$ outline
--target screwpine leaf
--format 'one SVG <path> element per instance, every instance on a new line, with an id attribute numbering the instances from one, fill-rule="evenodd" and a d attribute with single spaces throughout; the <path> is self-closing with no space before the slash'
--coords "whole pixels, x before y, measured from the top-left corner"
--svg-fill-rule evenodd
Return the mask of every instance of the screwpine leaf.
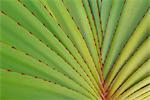
<path id="1" fill-rule="evenodd" d="M 76 89 L 78 91 L 79 87 L 83 90 L 89 94 L 90 92 L 91 93 L 91 97 L 93 97 L 92 94 L 96 96 L 96 95 L 91 88 L 87 85 L 85 84 L 88 84 L 84 82 L 84 80 L 80 82 L 81 84 L 85 83 L 83 87 L 76 82 L 73 85 L 73 80 L 70 75 L 68 78 L 65 75 L 67 74 L 61 74 L 60 72 L 54 71 L 56 70 L 42 63 L 37 60 L 36 60 L 29 56 L 24 54 L 23 52 L 20 52 L 3 43 L 0 44 L 2 48 L 3 49 L 0 49 L 1 56 L 3 59 L 1 60 L 0 67 L 4 69 L 13 70 L 22 73 L 28 74 L 32 76 L 39 77 L 43 79 L 50 80 L 51 82 L 51 80 L 57 83 L 58 82 L 59 84 L 67 86 L 69 88 L 73 87 L 77 85 L 78 87 L 73 88 Z M 81 79 L 79 75 L 78 79 Z M 67 72 L 71 72 L 71 73 L 73 72 L 69 71 Z M 68 81 L 68 79 L 70 80 L 72 81 Z M 66 85 L 64 84 L 67 83 Z M 87 92 L 89 91 L 89 93 Z M 21 58 L 23 59 L 20 59 Z"/>
<path id="2" fill-rule="evenodd" d="M 73 60 L 72 61 L 72 66 L 78 66 L 80 65 L 77 65 L 77 63 L 78 62 L 80 62 L 79 63 L 83 68 L 84 70 L 88 75 L 91 79 L 95 85 L 97 87 L 95 82 L 93 78 L 93 77 L 88 69 L 87 65 L 84 62 L 82 58 L 77 50 L 71 42 L 67 36 L 63 31 L 59 25 L 54 19 L 53 16 L 49 16 L 44 9 L 44 5 L 40 4 L 40 2 L 36 1 L 31 1 L 21 0 L 21 3 L 25 4 L 30 11 L 30 12 L 34 12 L 34 13 L 39 20 L 43 23 L 44 23 L 45 27 L 47 27 L 49 30 L 50 31 L 58 38 L 67 49 L 67 51 L 68 49 L 70 53 L 74 56 L 75 60 Z M 34 9 L 39 7 L 40 5 L 40 8 L 43 8 L 43 12 L 42 9 L 36 9 L 38 10 Z M 76 59 L 77 61 L 77 62 L 75 62 Z M 43 17 L 46 16 L 48 17 Z M 75 63 L 76 63 L 75 65 L 74 63 Z M 87 77 L 86 79 L 88 79 Z"/>
<path id="3" fill-rule="evenodd" d="M 150 76 L 147 77 L 133 86 L 131 87 L 119 96 L 119 98 L 120 100 L 124 100 L 126 98 L 131 94 L 143 87 L 149 84 L 150 82 Z"/>
<path id="4" fill-rule="evenodd" d="M 147 92 L 137 97 L 136 99 L 141 100 L 146 99 L 146 97 L 149 97 L 150 95 L 150 91 Z M 147 99 L 147 100 L 148 100 L 149 99 Z"/>
<path id="5" fill-rule="evenodd" d="M 117 75 L 112 85 L 113 86 L 110 86 L 109 90 L 110 90 L 108 94 L 108 98 L 114 94 L 114 93 L 118 88 L 131 74 L 138 68 L 139 68 L 139 66 L 143 64 L 145 61 L 146 60 L 150 57 L 150 52 L 149 54 L 150 48 L 150 47 L 146 47 L 149 45 L 150 45 L 150 38 L 148 37 L 140 47 L 129 60 L 122 68 Z M 124 76 L 125 75 L 127 76 Z"/>
<path id="6" fill-rule="evenodd" d="M 94 22 L 95 22 L 95 25 L 97 32 L 98 35 L 97 36 L 99 41 L 99 45 L 101 48 L 102 38 L 103 40 L 102 35 L 103 37 L 102 28 L 100 22 L 101 22 L 99 8 L 97 2 L 97 0 L 88 0 L 91 10 Z"/>
<path id="7" fill-rule="evenodd" d="M 146 37 L 148 37 L 149 34 L 147 33 L 149 33 L 148 28 L 150 24 L 148 22 L 149 18 L 150 18 L 148 13 L 147 13 L 144 18 L 143 18 L 141 22 L 137 27 L 136 29 L 127 42 L 125 46 L 122 50 L 120 54 L 115 63 L 110 71 L 106 80 L 106 83 L 107 87 L 110 85 L 115 76 L 119 70 L 129 58 L 143 42 L 144 41 Z"/>
<path id="8" fill-rule="evenodd" d="M 99 13 L 101 13 L 102 27 L 103 32 L 106 32 L 105 31 L 107 24 L 110 13 L 113 3 L 113 1 L 116 1 L 114 0 L 103 0 L 102 3 L 101 8 L 101 12 Z M 106 33 L 102 33 L 104 34 Z"/>
<path id="9" fill-rule="evenodd" d="M 149 91 L 150 91 L 150 85 L 148 85 L 146 86 L 141 89 L 130 95 L 127 99 L 132 99 L 130 100 L 135 99 L 139 96 Z"/>
<path id="10" fill-rule="evenodd" d="M 84 40 L 83 39 L 81 34 L 77 28 L 77 26 L 76 26 L 74 21 L 72 19 L 69 13 L 65 7 L 62 1 L 56 0 L 50 0 L 48 1 L 47 1 L 49 6 L 48 6 L 55 15 L 56 18 L 58 22 L 62 27 L 62 28 L 67 35 L 69 36 L 70 40 L 72 40 L 72 41 L 77 49 L 78 49 L 80 53 L 89 67 L 89 68 L 97 82 L 99 83 L 99 78 L 98 73 L 95 67 L 95 65 L 91 57 L 88 49 Z M 63 12 L 63 16 L 62 14 Z"/>
<path id="11" fill-rule="evenodd" d="M 89 20 L 90 26 L 93 34 L 94 40 L 97 50 L 99 57 L 100 55 L 100 49 L 99 51 L 100 46 L 98 38 L 98 36 L 95 24 L 92 14 L 92 12 L 90 8 L 90 6 L 88 0 L 82 0 L 82 2 L 86 12 L 88 20 Z"/>
<path id="12" fill-rule="evenodd" d="M 97 69 L 99 72 L 100 74 L 100 66 L 98 61 L 99 61 L 98 53 L 95 46 L 94 41 L 94 40 L 91 29 L 90 30 L 90 26 L 87 18 L 86 15 L 83 4 L 82 5 L 82 1 L 76 0 L 71 0 L 73 1 L 67 0 L 63 0 L 64 4 L 66 7 L 67 9 L 68 7 L 69 12 L 76 24 L 76 26 L 80 27 L 79 28 L 80 33 L 81 31 L 82 36 L 85 40 L 87 46 L 92 57 Z"/>
<path id="13" fill-rule="evenodd" d="M 150 70 L 150 66 L 149 68 L 150 62 L 150 60 L 149 60 L 143 64 L 140 68 L 127 79 L 123 84 L 116 92 L 113 96 L 112 98 L 116 99 L 114 98 L 116 98 L 128 88 L 131 86 L 132 86 L 138 82 L 142 79 L 148 76 L 149 76 Z"/>
<path id="14" fill-rule="evenodd" d="M 139 1 L 135 0 L 127 0 L 123 10 L 122 13 L 121 17 L 119 21 L 118 26 L 114 35 L 110 48 L 109 53 L 108 53 L 104 67 L 104 77 L 106 78 L 107 75 L 110 70 L 110 69 L 114 63 L 118 55 L 122 49 L 132 33 L 142 18 L 146 13 L 148 10 L 148 0 L 137 0 Z M 133 15 L 135 16 L 132 16 Z"/>
<path id="15" fill-rule="evenodd" d="M 88 100 L 90 99 L 85 96 L 76 92 L 61 86 L 53 83 L 53 82 L 44 81 L 40 79 L 36 79 L 32 77 L 26 75 L 22 75 L 18 73 L 14 72 L 10 72 L 0 69 L 1 78 L 0 76 L 1 83 L 0 88 L 1 86 L 1 93 L 0 98 L 4 100 L 4 99 L 7 100 L 13 99 L 18 100 L 28 100 L 26 99 L 39 100 L 43 99 L 45 100 L 49 100 L 50 98 L 54 100 L 64 100 L 77 99 Z"/>
<path id="16" fill-rule="evenodd" d="M 20 29 L 19 26 L 17 28 L 17 24 L 13 23 L 14 24 L 9 23 L 11 22 L 11 20 L 5 18 L 8 18 L 6 16 L 2 17 L 4 22 L 1 22 L 6 25 L 2 25 L 1 24 L 3 32 L 2 36 L 4 40 L 1 41 L 4 41 L 14 46 L 17 48 L 21 49 L 28 54 L 29 54 L 35 57 L 39 60 L 46 63 L 46 64 L 54 66 L 52 65 L 54 65 L 60 68 L 57 69 L 64 73 L 64 69 L 62 69 L 62 66 L 64 66 L 68 69 L 70 69 L 68 65 L 62 60 L 60 58 L 56 53 L 51 50 L 41 43 L 40 42 L 40 41 L 31 35 L 26 33 L 29 33 L 26 31 L 21 31 L 24 29 Z M 86 81 L 87 79 L 87 81 L 93 88 L 94 90 L 94 87 L 92 83 L 89 79 L 86 74 L 77 63 L 74 63 L 73 67 L 79 74 L 79 75 L 83 76 Z M 17 35 L 13 37 L 11 33 L 9 32 L 17 33 Z M 17 46 L 17 41 L 20 44 L 18 45 Z M 4 30 L 3 29 L 6 29 L 10 31 L 8 31 Z M 24 45 L 26 45 L 26 48 L 24 48 Z M 8 33 L 9 35 L 10 33 L 9 37 L 8 39 L 8 35 Z M 31 42 L 29 44 L 29 41 L 33 41 Z M 22 41 L 23 40 L 24 40 L 23 44 Z M 8 40 L 10 41 L 8 42 L 7 40 Z M 6 36 L 7 33 L 7 38 Z M 38 45 L 33 45 L 36 44 Z M 6 23 L 7 21 L 8 23 Z M 21 40 L 19 40 L 20 38 Z M 15 43 L 14 41 L 15 39 Z M 23 34 L 20 34 L 21 33 Z M 21 35 L 23 36 L 20 36 Z M 26 49 L 27 48 L 29 49 Z M 41 49 L 42 48 L 44 49 Z M 36 51 L 38 52 L 35 52 Z"/>
<path id="17" fill-rule="evenodd" d="M 150 29 L 149 8 L 150 4 L 149 0 L 0 0 L 0 79 L 0 100 L 42 100 L 40 99 L 49 100 L 101 100 L 150 100 L 150 66 L 150 46 L 150 36 L 149 38 Z"/>
<path id="18" fill-rule="evenodd" d="M 112 6 L 110 12 L 109 16 L 107 20 L 108 20 L 107 23 L 106 31 L 104 31 L 104 37 L 102 45 L 102 63 L 104 63 L 107 53 L 109 49 L 110 45 L 112 39 L 116 28 L 119 21 L 119 19 L 121 15 L 123 8 L 125 4 L 124 5 L 125 0 L 110 0 L 110 2 L 109 2 L 106 0 L 103 1 L 104 3 L 102 11 L 102 17 L 104 13 L 105 17 L 103 18 L 107 18 L 106 15 L 108 12 L 109 14 L 109 9 L 110 9 L 109 7 L 107 11 L 107 7 Z M 110 5 L 105 7 L 105 2 L 107 5 Z M 109 4 L 112 2 L 112 5 Z M 105 25 L 104 23 L 101 25 Z M 106 3 L 107 1 L 108 3 L 108 4 Z M 103 11 L 104 10 L 106 11 Z"/>

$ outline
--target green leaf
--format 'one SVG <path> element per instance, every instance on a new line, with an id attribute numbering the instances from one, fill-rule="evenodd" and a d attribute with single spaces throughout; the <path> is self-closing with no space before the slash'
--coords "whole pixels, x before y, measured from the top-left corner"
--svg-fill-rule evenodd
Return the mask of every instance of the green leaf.
<path id="1" fill-rule="evenodd" d="M 66 100 L 75 99 L 90 100 L 87 97 L 79 93 L 66 88 L 59 85 L 55 84 L 52 82 L 45 81 L 40 79 L 36 79 L 32 77 L 26 75 L 22 75 L 18 73 L 14 72 L 10 72 L 1 69 L 0 72 L 1 78 L 0 76 L 1 83 L 0 88 L 1 86 L 1 93 L 0 98 L 4 100 L 4 99 L 9 100 L 28 100 L 26 99 L 39 100 L 43 99 L 45 100 L 49 100 L 50 98 L 54 100 Z"/>
<path id="2" fill-rule="evenodd" d="M 49 6 L 48 6 L 50 9 L 54 14 L 57 19 L 58 23 L 62 26 L 61 27 L 68 36 L 75 46 L 79 51 L 84 60 L 87 64 L 90 67 L 88 67 L 92 73 L 97 82 L 98 84 L 99 82 L 99 78 L 98 73 L 95 67 L 95 65 L 91 57 L 88 49 L 85 42 L 82 37 L 82 36 L 77 27 L 75 24 L 75 23 L 72 19 L 69 13 L 65 7 L 62 1 L 56 0 L 58 1 L 54 0 L 49 0 L 51 1 L 47 1 Z M 63 12 L 63 16 L 62 14 Z"/>
<path id="3" fill-rule="evenodd" d="M 57 100 L 117 100 L 115 99 L 124 100 L 131 100 L 135 99 L 140 100 L 149 100 L 150 96 L 149 92 L 150 78 L 150 59 L 149 61 L 150 55 L 150 39 L 149 35 L 150 31 L 149 6 L 150 4 L 148 0 L 0 0 L 0 12 L 1 10 L 0 19 L 0 99 L 5 100 L 50 100 L 48 99 Z"/>
<path id="4" fill-rule="evenodd" d="M 139 1 L 135 0 L 127 0 L 123 10 L 122 13 L 122 14 L 119 21 L 118 26 L 114 35 L 112 41 L 109 52 L 107 56 L 106 61 L 104 67 L 104 77 L 106 78 L 107 75 L 119 54 L 122 49 L 132 33 L 135 29 L 138 24 L 142 18 L 146 13 L 148 10 L 148 0 L 137 0 Z M 135 16 L 132 16 L 133 15 Z"/>
<path id="5" fill-rule="evenodd" d="M 87 94 L 92 96 L 90 97 L 96 96 L 96 94 L 94 92 L 80 76 L 75 78 L 79 78 L 76 80 L 80 80 L 80 83 L 76 82 L 78 81 L 73 81 L 73 80 L 70 75 L 66 77 L 66 73 L 63 74 L 59 72 L 50 66 L 48 66 L 42 63 L 37 60 L 36 60 L 22 52 L 18 51 L 17 50 L 10 47 L 11 46 L 6 45 L 3 43 L 1 43 L 1 45 L 2 49 L 0 49 L 1 57 L 2 58 L 0 65 L 1 68 L 15 71 L 36 77 L 40 77 L 40 78 L 48 80 L 53 81 L 69 88 L 74 88 L 77 92 L 80 86 L 81 89 L 79 90 L 84 91 L 86 92 L 84 93 L 89 93 Z M 67 72 L 73 73 L 74 72 L 69 71 L 69 68 Z M 83 88 L 81 84 L 85 84 L 83 86 Z M 82 91 L 81 93 L 83 93 Z M 20 59 L 21 58 L 23 59 Z M 74 75 L 75 77 L 75 74 Z"/>
<path id="6" fill-rule="evenodd" d="M 149 34 L 148 28 L 149 24 L 148 23 L 149 17 L 148 12 L 142 20 L 140 24 L 139 24 L 134 32 L 131 36 L 122 50 L 115 63 L 110 71 L 108 75 L 108 79 L 107 77 L 106 82 L 107 88 L 111 83 L 112 81 L 115 77 L 120 68 L 124 65 L 131 56 L 136 50 L 143 42 L 146 38 L 147 36 L 148 38 L 148 32 Z"/>
<path id="7" fill-rule="evenodd" d="M 110 86 L 108 95 L 108 99 L 111 95 L 115 94 L 114 93 L 125 80 L 137 69 L 138 69 L 140 65 L 142 65 L 145 61 L 146 59 L 150 57 L 150 52 L 149 54 L 150 48 L 150 47 L 146 47 L 149 45 L 150 45 L 150 38 L 148 37 L 140 47 L 129 60 L 122 68 L 117 75 L 112 85 L 113 86 Z"/>
<path id="8" fill-rule="evenodd" d="M 149 84 L 150 82 L 150 76 L 147 77 L 133 86 L 131 87 L 119 96 L 120 100 L 124 100 L 126 98 L 131 94 L 143 87 Z"/>

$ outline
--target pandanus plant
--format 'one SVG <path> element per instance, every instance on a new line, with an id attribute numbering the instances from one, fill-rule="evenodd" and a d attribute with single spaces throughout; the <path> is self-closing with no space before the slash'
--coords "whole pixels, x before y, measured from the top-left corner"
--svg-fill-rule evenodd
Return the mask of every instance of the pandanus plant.
<path id="1" fill-rule="evenodd" d="M 1 10 L 0 19 L 0 99 L 3 100 L 150 100 L 150 35 L 150 1 L 148 0 L 0 0 L 0 12 Z"/>

